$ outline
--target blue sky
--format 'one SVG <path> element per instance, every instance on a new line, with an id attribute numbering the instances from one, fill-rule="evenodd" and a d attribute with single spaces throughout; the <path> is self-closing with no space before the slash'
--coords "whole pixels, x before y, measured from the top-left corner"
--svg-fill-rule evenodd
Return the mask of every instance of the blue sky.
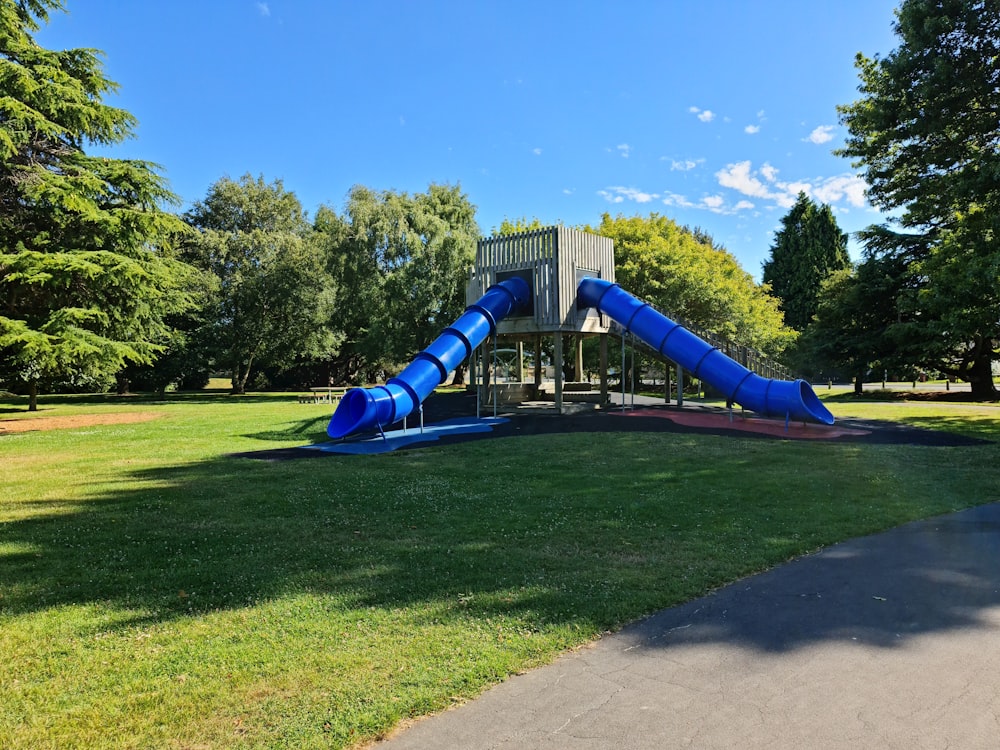
<path id="1" fill-rule="evenodd" d="M 665 0 L 654 2 L 467 1 L 213 0 L 67 0 L 69 14 L 57 13 L 36 38 L 47 48 L 91 47 L 105 51 L 106 72 L 122 87 L 111 103 L 129 110 L 140 120 L 136 138 L 111 150 L 112 155 L 156 161 L 186 207 L 222 176 L 261 175 L 295 192 L 311 216 L 322 203 L 341 210 L 351 185 L 420 193 L 432 182 L 460 184 L 473 203 L 484 235 L 506 218 L 537 217 L 544 223 L 596 224 L 604 212 L 629 216 L 654 212 L 706 230 L 758 278 L 780 221 L 800 189 L 833 207 L 842 230 L 852 232 L 882 219 L 863 198 L 864 184 L 848 161 L 831 153 L 845 138 L 834 107 L 858 99 L 854 54 L 885 55 L 897 45 L 892 29 L 894 3 L 887 0 Z"/>

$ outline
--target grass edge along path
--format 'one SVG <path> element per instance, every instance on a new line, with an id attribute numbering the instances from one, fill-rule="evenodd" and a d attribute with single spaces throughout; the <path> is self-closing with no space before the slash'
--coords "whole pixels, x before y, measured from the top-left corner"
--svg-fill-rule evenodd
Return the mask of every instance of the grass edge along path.
<path id="1" fill-rule="evenodd" d="M 996 444 L 958 448 L 824 443 L 626 431 L 497 439 L 370 457 L 353 456 L 273 463 L 226 457 L 231 453 L 321 441 L 329 409 L 270 397 L 212 398 L 123 404 L 63 398 L 47 414 L 134 409 L 162 414 L 152 422 L 0 435 L 0 652 L 6 671 L 0 686 L 0 746 L 52 748 L 348 747 L 376 739 L 401 722 L 467 700 L 509 675 L 546 662 L 625 623 L 819 547 L 912 520 L 997 499 L 1000 471 Z M 1000 410 L 918 404 L 899 412 L 908 421 L 998 438 Z M 833 402 L 835 412 L 889 418 L 882 406 Z"/>

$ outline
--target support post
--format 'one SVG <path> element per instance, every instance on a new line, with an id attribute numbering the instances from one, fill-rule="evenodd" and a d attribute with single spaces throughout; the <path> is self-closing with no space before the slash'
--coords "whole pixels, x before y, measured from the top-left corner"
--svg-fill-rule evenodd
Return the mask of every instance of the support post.
<path id="1" fill-rule="evenodd" d="M 574 374 L 574 378 L 575 382 L 579 382 L 583 381 L 583 333 L 578 333 L 575 337 L 575 351 Z"/>
<path id="2" fill-rule="evenodd" d="M 606 404 L 608 400 L 608 333 L 600 333 L 599 356 L 601 404 Z"/>
<path id="3" fill-rule="evenodd" d="M 498 334 L 494 334 L 493 339 L 493 354 L 492 359 L 493 363 L 492 374 L 493 400 L 493 415 L 495 419 L 497 417 L 498 401 L 498 394 L 497 375 L 498 371 L 497 362 Z"/>
<path id="4" fill-rule="evenodd" d="M 557 331 L 554 336 L 554 343 L 553 362 L 555 382 L 554 394 L 555 404 L 555 410 L 558 415 L 562 415 L 563 387 L 563 356 L 562 333 Z"/>
<path id="5" fill-rule="evenodd" d="M 536 395 L 541 386 L 543 376 L 542 357 L 542 338 L 540 334 L 536 334 L 534 340 L 534 379 Z"/>
<path id="6" fill-rule="evenodd" d="M 677 369 L 677 403 L 678 407 L 683 407 L 684 401 L 684 370 L 678 364 Z"/>

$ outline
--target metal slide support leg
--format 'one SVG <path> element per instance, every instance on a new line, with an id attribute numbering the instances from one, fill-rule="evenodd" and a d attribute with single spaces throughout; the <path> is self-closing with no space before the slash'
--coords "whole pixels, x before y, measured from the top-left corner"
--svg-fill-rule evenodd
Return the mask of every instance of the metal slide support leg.
<path id="1" fill-rule="evenodd" d="M 631 357 L 630 380 L 630 388 L 631 402 L 630 406 L 634 411 L 635 403 L 635 384 L 636 380 L 635 375 L 635 335 L 631 333 Z"/>
<path id="2" fill-rule="evenodd" d="M 623 328 L 621 342 L 621 367 L 620 371 L 621 391 L 621 410 L 624 412 L 626 408 L 625 387 L 625 381 L 624 379 L 626 358 L 625 351 L 625 331 Z"/>
<path id="3" fill-rule="evenodd" d="M 477 420 L 480 419 L 481 404 L 480 406 L 482 387 L 481 370 L 482 369 L 473 364 L 476 374 L 473 379 L 476 404 L 476 416 Z M 475 350 L 472 355 L 472 359 L 474 363 L 478 361 L 478 355 Z"/>
<path id="4" fill-rule="evenodd" d="M 494 333 L 493 340 L 492 374 L 493 398 L 493 415 L 495 419 L 497 416 L 498 389 L 497 385 L 498 373 L 497 359 L 498 335 Z"/>

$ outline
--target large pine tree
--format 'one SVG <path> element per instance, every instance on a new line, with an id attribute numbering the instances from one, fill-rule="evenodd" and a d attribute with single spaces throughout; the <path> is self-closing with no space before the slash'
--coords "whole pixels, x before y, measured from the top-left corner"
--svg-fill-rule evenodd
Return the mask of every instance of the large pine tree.
<path id="1" fill-rule="evenodd" d="M 130 113 L 102 102 L 117 86 L 105 76 L 99 54 L 89 49 L 54 51 L 41 48 L 32 36 L 55 10 L 63 10 L 61 0 L 0 0 L 0 379 L 13 388 L 27 390 L 33 410 L 39 388 L 55 382 L 104 383 L 127 362 L 150 362 L 165 334 L 163 316 L 185 304 L 179 287 L 186 267 L 164 253 L 174 233 L 184 230 L 183 222 L 162 208 L 176 200 L 152 163 L 88 154 L 87 148 L 117 143 L 131 136 L 136 122 Z"/>
<path id="2" fill-rule="evenodd" d="M 804 193 L 800 192 L 794 205 L 781 221 L 782 227 L 776 234 L 769 261 L 764 262 L 762 279 L 780 301 L 786 324 L 797 331 L 804 331 L 817 310 L 819 294 L 823 282 L 832 272 L 850 267 L 846 235 L 841 231 L 829 205 L 819 206 Z"/>

